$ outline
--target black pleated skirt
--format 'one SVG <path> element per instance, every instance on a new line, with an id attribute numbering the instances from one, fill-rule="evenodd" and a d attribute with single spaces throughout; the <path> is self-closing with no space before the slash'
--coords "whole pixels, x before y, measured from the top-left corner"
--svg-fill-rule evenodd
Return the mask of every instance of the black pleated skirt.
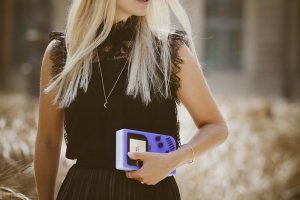
<path id="1" fill-rule="evenodd" d="M 126 177 L 125 171 L 105 168 L 82 167 L 75 162 L 68 171 L 58 192 L 56 200 L 155 200 L 181 200 L 179 189 L 174 176 L 168 176 L 156 184 L 152 185 L 142 184 L 138 180 L 132 179 Z"/>

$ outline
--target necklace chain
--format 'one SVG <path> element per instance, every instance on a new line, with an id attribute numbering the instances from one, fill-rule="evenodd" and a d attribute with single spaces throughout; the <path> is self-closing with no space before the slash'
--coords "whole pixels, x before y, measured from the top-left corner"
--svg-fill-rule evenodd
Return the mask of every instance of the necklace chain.
<path id="1" fill-rule="evenodd" d="M 128 60 L 128 58 L 126 61 L 119 75 L 118 76 L 118 77 L 112 88 L 107 97 L 106 96 L 105 90 L 103 77 L 101 68 L 100 64 L 100 60 L 98 52 L 98 50 L 96 50 L 97 53 L 98 63 L 100 70 L 102 82 L 103 90 L 104 95 L 105 99 L 104 107 L 107 108 L 108 100 L 108 99 L 112 92 L 122 73 L 125 68 L 126 64 Z"/>

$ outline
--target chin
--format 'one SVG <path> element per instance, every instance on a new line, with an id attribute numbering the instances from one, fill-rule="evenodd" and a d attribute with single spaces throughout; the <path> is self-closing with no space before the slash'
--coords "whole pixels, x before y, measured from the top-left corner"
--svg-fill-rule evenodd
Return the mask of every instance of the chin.
<path id="1" fill-rule="evenodd" d="M 136 13 L 132 13 L 132 15 L 139 16 L 144 16 L 148 13 L 144 12 L 134 12 Z"/>
<path id="2" fill-rule="evenodd" d="M 131 15 L 140 16 L 145 16 L 147 13 L 147 9 L 134 9 L 136 10 L 131 10 L 127 12 L 131 14 Z"/>

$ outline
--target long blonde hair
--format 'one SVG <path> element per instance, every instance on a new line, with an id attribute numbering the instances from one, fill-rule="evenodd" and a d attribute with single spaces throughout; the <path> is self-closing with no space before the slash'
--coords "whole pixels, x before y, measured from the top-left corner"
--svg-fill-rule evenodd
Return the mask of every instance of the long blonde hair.
<path id="1" fill-rule="evenodd" d="M 131 95 L 135 97 L 140 94 L 144 103 L 147 104 L 151 102 L 150 87 L 152 86 L 162 94 L 165 98 L 170 97 L 170 92 L 169 88 L 171 68 L 171 50 L 168 40 L 168 36 L 171 30 L 170 8 L 186 33 L 186 38 L 189 43 L 189 47 L 193 54 L 197 57 L 191 31 L 191 25 L 186 12 L 178 0 L 159 0 L 161 1 L 151 0 L 148 11 L 146 15 L 139 18 L 134 44 L 130 53 L 129 62 L 128 85 L 126 91 L 126 95 Z M 54 88 L 58 89 L 53 103 L 58 104 L 59 108 L 66 107 L 73 101 L 76 96 L 78 87 L 82 87 L 86 92 L 91 75 L 91 66 L 93 51 L 99 45 L 107 38 L 114 23 L 116 10 L 116 0 L 73 0 L 69 8 L 65 33 L 65 41 L 67 53 L 66 62 L 62 71 L 53 77 L 44 92 L 47 93 Z M 158 62 L 156 55 L 157 48 L 154 41 L 155 37 L 159 38 L 160 42 L 160 57 Z M 163 75 L 163 81 L 158 75 L 154 66 L 158 66 Z M 98 35 L 96 34 L 98 29 L 102 23 L 103 27 Z M 163 82 L 164 84 L 164 90 L 160 89 Z"/>

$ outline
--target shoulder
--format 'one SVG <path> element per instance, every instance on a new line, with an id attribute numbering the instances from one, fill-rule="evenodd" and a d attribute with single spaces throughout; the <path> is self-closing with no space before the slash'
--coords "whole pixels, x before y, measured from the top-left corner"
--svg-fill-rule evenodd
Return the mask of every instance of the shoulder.
<path id="1" fill-rule="evenodd" d="M 169 32 L 168 37 L 170 44 L 173 47 L 179 47 L 185 44 L 186 45 L 189 47 L 190 45 L 188 40 L 186 31 L 178 29 L 174 29 Z"/>
<path id="2" fill-rule="evenodd" d="M 192 42 L 187 35 L 186 31 L 177 29 L 170 31 L 168 38 L 169 38 L 171 51 L 172 57 L 174 59 L 175 65 L 179 65 L 187 62 L 190 60 L 197 60 L 197 56 L 193 54 L 195 54 L 192 49 Z"/>
<path id="3" fill-rule="evenodd" d="M 48 36 L 49 43 L 51 47 L 52 50 L 57 50 L 64 51 L 66 50 L 65 39 L 65 34 L 63 32 L 59 31 L 51 31 Z"/>
<path id="4" fill-rule="evenodd" d="M 176 102 L 179 104 L 180 100 L 177 94 L 179 89 L 182 85 L 183 75 L 182 76 L 184 70 L 181 68 L 186 68 L 185 66 L 192 64 L 192 62 L 196 61 L 196 57 L 193 54 L 191 50 L 191 45 L 189 39 L 188 39 L 186 31 L 177 29 L 171 31 L 168 36 L 171 52 L 172 68 L 171 81 L 171 85 L 173 90 L 173 94 L 175 97 Z"/>
<path id="5" fill-rule="evenodd" d="M 190 48 L 191 48 L 190 42 L 187 36 L 187 35 L 186 31 L 178 29 L 174 29 L 169 32 L 168 37 L 171 53 L 172 60 L 176 68 L 180 67 L 177 65 L 183 64 L 185 59 L 190 56 L 192 55 Z"/>
<path id="6" fill-rule="evenodd" d="M 177 29 L 171 29 L 167 34 L 167 40 L 169 45 L 172 52 L 173 53 L 174 53 L 182 46 L 187 46 L 188 48 L 190 47 L 190 43 L 185 30 Z M 155 37 L 156 42 L 160 45 L 161 43 L 161 39 L 160 41 L 159 37 Z"/>
<path id="7" fill-rule="evenodd" d="M 52 69 L 52 74 L 53 76 L 60 72 L 65 64 L 67 54 L 66 50 L 65 39 L 65 35 L 63 32 L 59 31 L 51 31 L 48 36 L 49 42 L 47 49 L 47 51 L 49 55 L 49 57 L 53 64 Z"/>
<path id="8" fill-rule="evenodd" d="M 58 31 L 51 31 L 48 36 L 49 40 L 51 41 L 55 39 L 60 41 L 63 42 L 64 42 L 65 36 L 64 32 Z"/>
<path id="9" fill-rule="evenodd" d="M 190 48 L 191 48 L 191 45 L 188 37 L 186 31 L 178 29 L 174 29 L 169 32 L 168 36 L 169 46 L 170 44 L 171 58 L 176 72 L 180 71 L 179 70 L 179 65 L 183 64 L 185 62 L 186 58 L 192 55 Z"/>

